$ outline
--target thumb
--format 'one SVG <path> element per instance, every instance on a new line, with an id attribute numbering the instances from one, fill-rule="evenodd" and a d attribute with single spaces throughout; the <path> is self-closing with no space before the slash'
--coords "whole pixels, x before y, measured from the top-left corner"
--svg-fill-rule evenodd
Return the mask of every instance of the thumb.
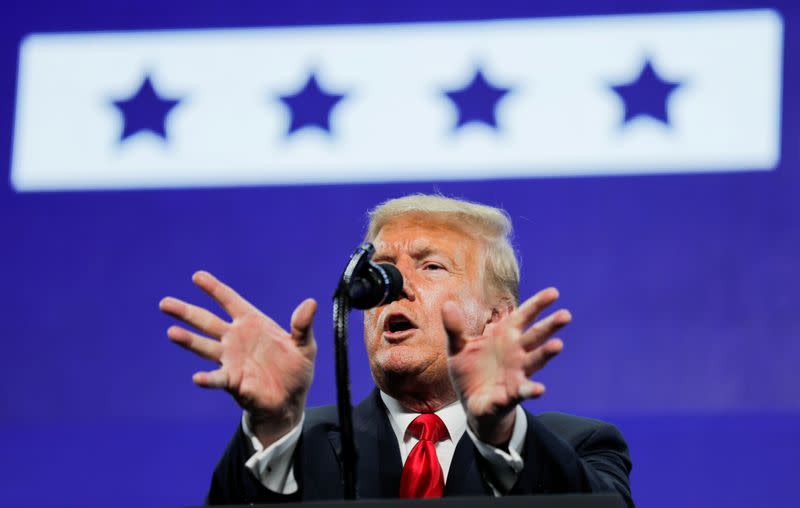
<path id="1" fill-rule="evenodd" d="M 308 298 L 299 304 L 292 314 L 290 326 L 292 339 L 300 346 L 305 346 L 308 342 L 313 341 L 313 331 L 312 327 L 313 319 L 317 309 L 317 303 L 314 299 Z"/>
<path id="2" fill-rule="evenodd" d="M 454 355 L 462 350 L 466 342 L 464 335 L 464 318 L 461 310 L 453 301 L 446 301 L 442 307 L 442 317 L 445 331 L 448 338 L 448 355 Z"/>

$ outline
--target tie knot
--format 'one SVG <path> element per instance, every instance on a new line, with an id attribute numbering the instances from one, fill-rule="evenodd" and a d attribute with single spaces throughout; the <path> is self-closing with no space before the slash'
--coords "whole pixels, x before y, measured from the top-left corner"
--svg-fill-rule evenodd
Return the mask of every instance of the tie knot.
<path id="1" fill-rule="evenodd" d="M 416 438 L 422 441 L 430 441 L 436 443 L 448 437 L 449 433 L 443 421 L 435 413 L 423 413 L 414 419 L 408 428 L 408 432 Z"/>

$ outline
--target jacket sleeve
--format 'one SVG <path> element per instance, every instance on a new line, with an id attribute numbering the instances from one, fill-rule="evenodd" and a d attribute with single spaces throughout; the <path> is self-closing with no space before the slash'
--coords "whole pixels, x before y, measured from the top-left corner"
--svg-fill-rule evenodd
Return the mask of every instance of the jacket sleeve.
<path id="1" fill-rule="evenodd" d="M 287 502 L 300 500 L 300 490 L 294 494 L 288 495 L 278 494 L 267 489 L 261 483 L 244 465 L 253 452 L 252 447 L 240 424 L 213 472 L 210 488 L 206 500 L 207 505 L 225 505 L 259 503 Z M 295 451 L 295 458 L 302 446 L 302 435 Z"/>
<path id="2" fill-rule="evenodd" d="M 525 465 L 511 494 L 551 493 L 618 493 L 629 507 L 634 507 L 630 486 L 629 477 L 632 465 L 627 445 L 619 430 L 614 426 L 605 422 L 558 413 L 545 413 L 535 417 L 527 413 L 528 427 L 523 455 Z"/>

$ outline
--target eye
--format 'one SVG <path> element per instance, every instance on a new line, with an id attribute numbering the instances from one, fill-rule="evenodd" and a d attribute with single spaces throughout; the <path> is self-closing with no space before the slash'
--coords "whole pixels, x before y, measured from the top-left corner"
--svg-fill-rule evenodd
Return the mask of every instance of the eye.
<path id="1" fill-rule="evenodd" d="M 443 265 L 436 263 L 427 263 L 422 267 L 426 270 L 434 270 L 432 271 L 441 270 L 445 270 L 445 268 Z"/>

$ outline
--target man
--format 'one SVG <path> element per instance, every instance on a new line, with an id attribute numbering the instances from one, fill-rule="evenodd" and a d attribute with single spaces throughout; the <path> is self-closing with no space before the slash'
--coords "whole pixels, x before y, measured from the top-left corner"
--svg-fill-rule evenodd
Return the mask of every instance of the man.
<path id="1" fill-rule="evenodd" d="M 491 495 L 578 492 L 618 492 L 632 506 L 628 477 L 631 465 L 625 441 L 613 426 L 594 420 L 554 413 L 533 416 L 522 409 L 519 402 L 543 395 L 544 385 L 528 379 L 561 351 L 564 343 L 553 335 L 572 319 L 564 308 L 536 321 L 540 314 L 559 297 L 555 288 L 544 289 L 518 306 L 519 267 L 509 240 L 512 225 L 503 210 L 439 196 L 413 195 L 387 201 L 372 211 L 366 239 L 376 245 L 375 261 L 394 263 L 403 275 L 404 285 L 399 300 L 364 312 L 364 338 L 376 391 L 354 409 L 354 428 L 358 454 L 359 497 L 435 497 L 443 495 Z M 160 309 L 199 330 L 204 336 L 175 325 L 168 329 L 168 336 L 179 345 L 219 364 L 217 370 L 196 373 L 192 380 L 201 387 L 227 389 L 244 410 L 243 420 L 214 473 L 208 503 L 240 503 L 341 498 L 340 445 L 335 407 L 305 409 L 306 396 L 312 380 L 316 350 L 312 322 L 318 304 L 308 298 L 295 309 L 288 332 L 210 274 L 197 271 L 192 280 L 218 302 L 233 319 L 230 323 L 199 307 L 168 297 L 161 301 Z"/>

